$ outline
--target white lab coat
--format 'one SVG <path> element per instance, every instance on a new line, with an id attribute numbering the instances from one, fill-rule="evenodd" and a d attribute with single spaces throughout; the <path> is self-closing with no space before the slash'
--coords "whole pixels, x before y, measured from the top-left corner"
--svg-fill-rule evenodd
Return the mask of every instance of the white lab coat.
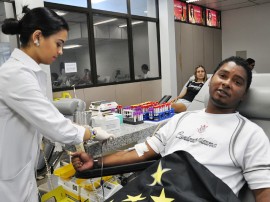
<path id="1" fill-rule="evenodd" d="M 43 134 L 47 138 L 61 143 L 78 144 L 82 142 L 85 130 L 83 127 L 74 125 L 60 113 L 46 97 L 46 75 L 35 61 L 19 49 L 15 49 L 7 62 L 0 67 L 0 201 L 7 202 L 38 202 L 35 175 L 35 169 L 39 152 L 39 145 Z"/>

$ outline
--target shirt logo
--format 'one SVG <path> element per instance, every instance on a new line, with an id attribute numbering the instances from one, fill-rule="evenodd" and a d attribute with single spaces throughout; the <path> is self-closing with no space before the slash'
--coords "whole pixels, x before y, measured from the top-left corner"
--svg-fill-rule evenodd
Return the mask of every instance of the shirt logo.
<path id="1" fill-rule="evenodd" d="M 201 127 L 197 129 L 198 133 L 204 133 L 206 129 L 208 126 L 206 125 L 201 125 Z"/>

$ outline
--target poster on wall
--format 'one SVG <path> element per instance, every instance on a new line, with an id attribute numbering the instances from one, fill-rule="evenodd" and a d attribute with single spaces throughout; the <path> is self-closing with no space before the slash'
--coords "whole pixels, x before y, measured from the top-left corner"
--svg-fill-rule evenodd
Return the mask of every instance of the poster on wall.
<path id="1" fill-rule="evenodd" d="M 208 9 L 207 7 L 206 12 L 206 24 L 207 26 L 216 27 L 220 28 L 220 19 L 219 12 L 211 9 Z"/>
<path id="2" fill-rule="evenodd" d="M 187 4 L 184 2 L 182 2 L 178 0 L 174 0 L 174 15 L 176 20 L 179 20 L 183 22 L 187 22 Z"/>
<path id="3" fill-rule="evenodd" d="M 189 21 L 187 22 L 194 24 L 205 25 L 205 20 L 204 16 L 205 18 L 204 9 L 201 7 L 196 5 L 190 4 L 188 4 Z"/>

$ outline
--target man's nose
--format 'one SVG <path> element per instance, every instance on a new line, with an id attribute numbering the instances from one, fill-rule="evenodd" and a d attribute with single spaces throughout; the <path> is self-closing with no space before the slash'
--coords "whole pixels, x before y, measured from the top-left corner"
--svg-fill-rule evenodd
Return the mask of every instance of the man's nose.
<path id="1" fill-rule="evenodd" d="M 231 79 L 224 79 L 222 82 L 222 84 L 223 86 L 228 88 L 229 87 L 231 86 L 231 81 L 232 83 Z"/>

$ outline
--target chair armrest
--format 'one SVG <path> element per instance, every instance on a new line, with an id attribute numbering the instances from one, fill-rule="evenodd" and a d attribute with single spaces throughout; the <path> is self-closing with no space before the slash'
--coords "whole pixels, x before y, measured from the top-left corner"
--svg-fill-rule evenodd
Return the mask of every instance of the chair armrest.
<path id="1" fill-rule="evenodd" d="M 141 171 L 147 168 L 157 161 L 155 160 L 149 160 L 151 161 L 147 161 L 131 164 L 123 165 L 108 167 L 104 167 L 102 172 L 102 176 L 106 176 L 120 174 L 126 173 L 133 172 Z M 99 177 L 101 176 L 101 168 L 97 168 L 99 169 L 93 169 L 81 172 L 77 172 L 75 173 L 75 177 L 85 179 Z"/>

